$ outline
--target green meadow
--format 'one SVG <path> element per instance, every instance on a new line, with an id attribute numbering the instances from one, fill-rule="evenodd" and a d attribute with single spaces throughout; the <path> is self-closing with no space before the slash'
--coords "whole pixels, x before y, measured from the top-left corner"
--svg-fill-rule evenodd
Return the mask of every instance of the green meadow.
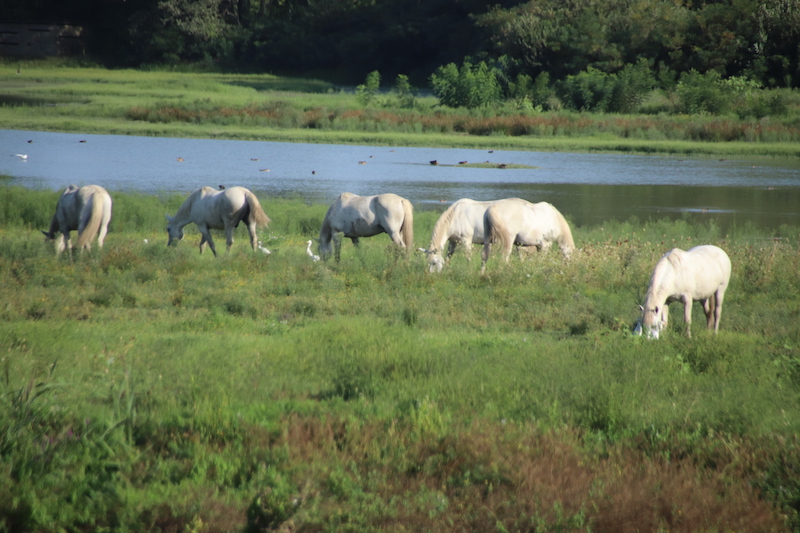
<path id="1" fill-rule="evenodd" d="M 0 522 L 1 531 L 148 531 L 157 532 L 300 531 L 741 532 L 800 531 L 800 227 L 766 230 L 744 224 L 723 234 L 717 225 L 653 219 L 572 228 L 579 249 L 568 262 L 557 252 L 515 256 L 507 266 L 492 256 L 482 277 L 477 250 L 470 263 L 459 249 L 441 275 L 427 274 L 425 256 L 399 254 L 385 235 L 362 240 L 360 249 L 343 242 L 341 262 L 312 262 L 304 242 L 317 236 L 327 206 L 297 200 L 260 198 L 273 223 L 259 235 L 271 254 L 251 251 L 242 227 L 230 252 L 199 254 L 199 233 L 190 225 L 181 244 L 167 248 L 164 213 L 173 214 L 184 198 L 115 193 L 112 225 L 104 249 L 58 257 L 39 231 L 48 227 L 59 193 L 0 185 Z M 715 243 L 727 251 L 734 265 L 718 336 L 706 331 L 700 305 L 694 305 L 693 339 L 684 338 L 681 313 L 674 308 L 668 332 L 657 342 L 630 334 L 652 269 L 664 251 Z M 426 246 L 439 212 L 419 210 L 415 216 L 415 246 Z"/>
<path id="2" fill-rule="evenodd" d="M 527 150 L 587 151 L 762 157 L 797 157 L 800 153 L 800 92 L 789 90 L 775 90 L 787 110 L 780 116 L 694 115 L 671 114 L 669 96 L 655 90 L 647 97 L 636 114 L 607 114 L 557 110 L 544 112 L 520 107 L 511 101 L 496 106 L 470 109 L 444 107 L 433 96 L 402 97 L 389 88 L 365 102 L 353 91 L 345 91 L 325 81 L 288 78 L 264 74 L 249 74 L 128 70 L 107 70 L 102 68 L 73 66 L 65 61 L 18 61 L 4 60 L 0 62 L 0 125 L 5 129 L 182 137 L 215 138 L 343 144 L 378 144 L 388 146 L 430 146 Z"/>

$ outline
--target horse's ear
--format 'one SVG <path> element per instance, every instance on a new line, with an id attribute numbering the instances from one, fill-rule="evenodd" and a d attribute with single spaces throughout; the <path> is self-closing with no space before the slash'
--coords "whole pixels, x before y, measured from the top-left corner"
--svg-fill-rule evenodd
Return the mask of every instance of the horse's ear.
<path id="1" fill-rule="evenodd" d="M 425 254 L 429 253 L 429 250 L 425 249 L 426 248 L 419 247 L 417 250 L 420 252 L 425 253 Z"/>
<path id="2" fill-rule="evenodd" d="M 166 214 L 165 216 L 168 222 L 171 222 L 173 217 L 169 216 L 171 215 Z"/>
<path id="3" fill-rule="evenodd" d="M 54 237 L 49 233 L 42 230 L 41 231 L 42 233 L 46 238 L 51 239 Z"/>

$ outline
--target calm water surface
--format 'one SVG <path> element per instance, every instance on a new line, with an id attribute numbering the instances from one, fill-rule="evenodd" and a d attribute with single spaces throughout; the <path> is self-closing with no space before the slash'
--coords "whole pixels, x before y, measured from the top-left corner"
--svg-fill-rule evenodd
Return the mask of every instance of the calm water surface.
<path id="1" fill-rule="evenodd" d="M 241 185 L 256 191 L 266 204 L 269 197 L 299 197 L 312 202 L 329 203 L 343 190 L 365 195 L 391 191 L 409 198 L 418 209 L 439 209 L 462 197 L 484 200 L 513 197 L 552 202 L 577 225 L 598 224 L 608 219 L 683 217 L 713 220 L 722 227 L 748 223 L 774 228 L 784 224 L 800 225 L 800 160 L 756 160 L 598 154 L 576 154 L 548 152 L 364 146 L 68 134 L 0 129 L 0 174 L 11 175 L 11 184 L 58 190 L 70 184 L 100 184 L 110 190 L 153 194 L 186 193 L 205 185 Z M 467 168 L 458 164 L 465 161 L 470 163 L 523 164 L 533 169 Z M 14 154 L 27 154 L 25 161 Z"/>

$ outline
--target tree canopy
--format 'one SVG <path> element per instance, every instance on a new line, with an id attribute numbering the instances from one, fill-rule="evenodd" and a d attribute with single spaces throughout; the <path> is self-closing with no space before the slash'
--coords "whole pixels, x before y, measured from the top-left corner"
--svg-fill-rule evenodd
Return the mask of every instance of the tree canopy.
<path id="1" fill-rule="evenodd" d="M 613 75 L 644 60 L 656 71 L 676 82 L 682 73 L 715 71 L 725 78 L 733 76 L 746 77 L 768 87 L 800 86 L 800 0 L 250 0 L 28 0 L 0 0 L 4 22 L 67 22 L 84 24 L 90 32 L 89 53 L 108 66 L 135 66 L 182 62 L 206 63 L 216 68 L 320 76 L 344 83 L 358 84 L 369 73 L 378 70 L 386 81 L 406 74 L 415 85 L 423 84 L 438 68 L 454 63 L 501 65 L 510 80 L 521 74 L 534 79 L 545 72 L 554 80 L 563 80 L 591 69 Z"/>

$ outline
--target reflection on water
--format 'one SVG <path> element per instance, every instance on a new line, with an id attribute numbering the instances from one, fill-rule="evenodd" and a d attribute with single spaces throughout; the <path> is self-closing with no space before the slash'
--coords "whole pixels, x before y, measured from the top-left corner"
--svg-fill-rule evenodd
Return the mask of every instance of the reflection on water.
<path id="1" fill-rule="evenodd" d="M 420 209 L 439 209 L 464 196 L 479 200 L 515 197 L 554 203 L 575 225 L 597 224 L 609 219 L 684 217 L 715 221 L 720 227 L 750 223 L 775 229 L 782 224 L 800 225 L 800 160 L 738 160 L 625 155 L 337 145 L 67 134 L 9 130 L 0 130 L 0 142 L 7 154 L 0 154 L 0 174 L 11 175 L 10 183 L 56 190 L 71 184 L 99 183 L 111 191 L 138 191 L 150 194 L 190 192 L 203 185 L 243 185 L 266 197 L 300 197 L 313 202 L 328 203 L 343 190 L 365 195 L 391 191 L 408 198 Z M 469 168 L 459 162 L 485 163 L 533 166 L 525 169 Z M 25 161 L 13 155 L 19 153 L 29 155 Z"/>

